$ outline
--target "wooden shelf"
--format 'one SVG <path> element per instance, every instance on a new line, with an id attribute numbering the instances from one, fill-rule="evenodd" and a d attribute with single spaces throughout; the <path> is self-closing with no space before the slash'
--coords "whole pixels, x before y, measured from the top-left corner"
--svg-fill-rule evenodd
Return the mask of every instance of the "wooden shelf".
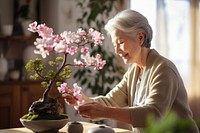
<path id="1" fill-rule="evenodd" d="M 21 42 L 34 41 L 36 38 L 36 36 L 0 36 L 0 40 L 5 41 L 14 41 Z"/>
<path id="2" fill-rule="evenodd" d="M 1 88 L 0 95 L 0 118 L 4 121 L 0 121 L 0 129 L 7 128 L 16 127 L 20 127 L 22 126 L 19 120 L 19 118 L 28 113 L 28 110 L 32 103 L 42 97 L 44 90 L 41 86 L 39 81 L 9 81 L 5 82 L 0 82 L 0 90 Z M 56 86 L 53 86 L 53 87 L 50 93 L 51 96 L 56 97 L 59 95 L 60 95 L 58 91 Z M 65 108 L 65 102 L 63 98 L 59 99 L 58 99 L 62 105 L 64 110 Z"/>
<path id="3" fill-rule="evenodd" d="M 22 47 L 27 47 L 25 46 L 28 45 L 33 45 L 33 44 L 38 36 L 37 36 L 33 34 L 34 35 L 28 36 L 19 35 L 15 36 L 4 36 L 0 35 L 0 46 L 2 49 L 1 48 L 0 52 L 4 52 L 2 53 L 6 54 L 8 50 L 8 49 L 12 48 L 11 49 L 15 47 L 15 49 L 17 49 L 16 44 L 18 47 L 19 43 L 21 45 L 25 45 L 24 46 L 22 46 L 19 48 L 19 50 L 21 49 L 20 48 L 22 49 Z M 21 51 L 21 53 L 22 52 L 24 51 Z"/>
<path id="4" fill-rule="evenodd" d="M 0 85 L 13 84 L 13 85 L 16 84 L 28 84 L 35 83 L 39 83 L 42 81 L 38 80 L 7 80 L 5 81 L 0 81 Z"/>

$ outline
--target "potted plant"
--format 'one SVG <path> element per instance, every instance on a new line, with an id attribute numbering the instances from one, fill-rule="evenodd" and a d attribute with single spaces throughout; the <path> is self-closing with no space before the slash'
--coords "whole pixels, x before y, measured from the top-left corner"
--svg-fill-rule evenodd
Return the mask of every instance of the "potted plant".
<path id="1" fill-rule="evenodd" d="M 33 1 L 31 0 L 23 0 L 25 1 L 21 1 L 20 8 L 19 6 L 18 13 L 19 21 L 21 22 L 23 33 L 25 36 L 30 36 L 31 34 L 31 32 L 27 31 L 28 25 L 33 21 L 31 17 L 29 16 L 33 15 L 31 13 L 31 6 Z"/>
<path id="2" fill-rule="evenodd" d="M 44 90 L 43 96 L 37 101 L 33 102 L 29 109 L 28 114 L 22 116 L 20 120 L 24 126 L 36 132 L 41 132 L 49 130 L 57 130 L 63 126 L 68 122 L 68 115 L 63 115 L 63 110 L 61 105 L 58 101 L 58 98 L 63 97 L 68 93 L 74 96 L 77 100 L 78 106 L 84 102 L 81 93 L 82 88 L 77 85 L 77 83 L 74 83 L 74 88 L 68 86 L 66 82 L 70 77 L 72 72 L 70 67 L 94 67 L 95 70 L 99 70 L 103 68 L 106 63 L 102 58 L 100 54 L 96 54 L 96 56 L 90 56 L 90 49 L 87 45 L 92 45 L 97 46 L 101 45 L 104 38 L 103 34 L 91 28 L 87 31 L 79 29 L 75 32 L 65 31 L 60 34 L 53 34 L 53 29 L 48 27 L 44 24 L 37 24 L 37 22 L 34 22 L 29 25 L 29 31 L 38 33 L 39 36 L 34 43 L 36 47 L 34 53 L 42 55 L 43 59 L 53 53 L 56 55 L 55 59 L 48 62 L 48 66 L 44 64 L 44 60 L 37 58 L 29 61 L 25 66 L 25 67 L 28 72 L 32 72 L 31 79 L 41 79 L 41 86 Z M 60 95 L 56 97 L 52 97 L 49 92 L 53 89 L 53 84 L 56 84 L 57 88 L 60 93 Z M 80 58 L 75 58 L 73 63 L 68 62 L 68 57 L 73 56 L 80 51 Z M 48 128 L 44 128 L 46 124 Z M 42 119 L 42 122 L 38 121 Z M 49 119 L 51 122 L 49 125 Z M 54 120 L 53 123 L 51 120 Z M 58 127 L 55 126 L 58 125 Z"/>
<path id="3" fill-rule="evenodd" d="M 25 0 L 25 2 L 24 0 L 22 4 L 21 2 L 21 5 L 18 11 L 19 17 L 23 19 L 30 19 L 30 8 L 31 0 Z"/>

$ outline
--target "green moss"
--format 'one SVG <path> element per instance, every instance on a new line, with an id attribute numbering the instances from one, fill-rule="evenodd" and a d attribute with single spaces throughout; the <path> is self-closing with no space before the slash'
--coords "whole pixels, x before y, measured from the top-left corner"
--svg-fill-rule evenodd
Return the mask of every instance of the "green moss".
<path id="1" fill-rule="evenodd" d="M 29 112 L 29 113 L 21 117 L 22 119 L 31 120 L 56 120 L 65 119 L 69 117 L 65 114 L 57 115 L 43 114 L 42 115 L 31 113 L 33 112 Z"/>

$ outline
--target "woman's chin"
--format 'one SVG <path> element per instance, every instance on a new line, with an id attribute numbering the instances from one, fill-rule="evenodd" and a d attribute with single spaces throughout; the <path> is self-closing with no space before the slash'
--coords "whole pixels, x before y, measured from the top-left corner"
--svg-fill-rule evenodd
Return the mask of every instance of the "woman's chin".
<path id="1" fill-rule="evenodd" d="M 128 60 L 123 58 L 124 65 L 125 64 L 129 64 Z"/>

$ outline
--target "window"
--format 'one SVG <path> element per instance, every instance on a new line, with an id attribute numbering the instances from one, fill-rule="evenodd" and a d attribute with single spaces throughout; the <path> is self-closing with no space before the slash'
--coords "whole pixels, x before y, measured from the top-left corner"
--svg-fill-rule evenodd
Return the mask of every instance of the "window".
<path id="1" fill-rule="evenodd" d="M 141 1 L 135 0 L 130 0 L 130 8 L 134 10 L 138 11 L 148 18 L 151 27 L 152 25 L 154 35 L 153 37 L 152 44 L 152 48 L 156 49 L 157 50 L 163 55 L 168 58 L 173 62 L 174 62 L 178 69 L 183 79 L 187 89 L 191 88 L 190 87 L 191 75 L 191 51 L 192 45 L 190 39 L 191 41 L 191 29 L 190 6 L 190 0 L 139 0 Z"/>

